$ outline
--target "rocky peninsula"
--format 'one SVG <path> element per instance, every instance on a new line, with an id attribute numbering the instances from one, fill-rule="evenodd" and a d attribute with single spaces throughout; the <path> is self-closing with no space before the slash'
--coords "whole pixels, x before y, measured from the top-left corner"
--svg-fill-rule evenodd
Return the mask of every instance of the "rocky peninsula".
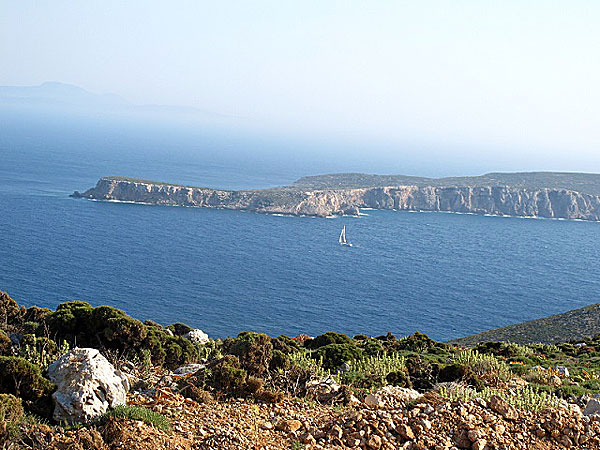
<path id="1" fill-rule="evenodd" d="M 525 173 L 521 174 L 490 174 L 479 177 L 446 178 L 434 179 L 414 177 L 353 174 L 336 174 L 302 178 L 289 186 L 267 189 L 234 191 L 147 181 L 121 177 L 102 177 L 96 186 L 81 193 L 77 191 L 71 196 L 96 200 L 159 205 L 232 209 L 264 213 L 313 216 L 356 215 L 363 209 L 388 209 L 410 211 L 436 211 L 504 216 L 531 217 L 600 221 L 600 174 Z"/>

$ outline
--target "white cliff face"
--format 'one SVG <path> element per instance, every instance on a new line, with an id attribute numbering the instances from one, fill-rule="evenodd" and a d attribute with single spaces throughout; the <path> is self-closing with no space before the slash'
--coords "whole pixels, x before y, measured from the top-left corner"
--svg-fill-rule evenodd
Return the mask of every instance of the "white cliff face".
<path id="1" fill-rule="evenodd" d="M 439 211 L 514 216 L 574 219 L 600 221 L 600 197 L 569 190 L 548 188 L 535 190 L 501 186 L 477 187 L 466 186 L 448 187 L 424 186 L 396 186 L 352 189 L 306 190 L 286 188 L 249 191 L 229 191 L 145 182 L 123 179 L 101 178 L 96 187 L 76 196 L 94 199 L 177 206 L 206 207 L 249 210 L 264 213 L 324 216 L 344 214 L 358 214 L 360 208 L 390 209 L 420 211 Z"/>

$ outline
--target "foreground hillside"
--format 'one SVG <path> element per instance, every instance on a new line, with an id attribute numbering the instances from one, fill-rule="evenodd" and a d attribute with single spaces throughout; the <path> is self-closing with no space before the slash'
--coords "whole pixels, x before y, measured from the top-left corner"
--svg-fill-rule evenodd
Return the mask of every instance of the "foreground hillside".
<path id="1" fill-rule="evenodd" d="M 467 337 L 454 340 L 452 342 L 470 346 L 487 341 L 507 341 L 517 343 L 541 342 L 546 343 L 557 343 L 567 340 L 582 340 L 593 336 L 600 335 L 600 303 L 582 308 L 518 324 L 513 325 Z"/>
<path id="2" fill-rule="evenodd" d="M 20 306 L 5 293 L 0 292 L 0 446 L 7 449 L 234 449 L 241 448 L 302 449 L 347 448 L 378 449 L 513 449 L 600 448 L 600 401 L 591 398 L 600 393 L 600 336 L 576 343 L 538 344 L 479 343 L 474 349 L 434 341 L 422 334 L 399 338 L 390 334 L 378 337 L 354 336 L 327 333 L 316 337 L 270 337 L 263 334 L 243 333 L 234 338 L 215 340 L 180 323 L 164 327 L 149 320 L 142 322 L 117 309 L 80 302 L 63 303 L 55 310 Z"/>

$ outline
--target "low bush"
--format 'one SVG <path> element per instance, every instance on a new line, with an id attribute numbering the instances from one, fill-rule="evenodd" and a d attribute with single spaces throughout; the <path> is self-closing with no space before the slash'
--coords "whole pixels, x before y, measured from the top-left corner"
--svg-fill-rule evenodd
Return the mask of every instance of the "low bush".
<path id="1" fill-rule="evenodd" d="M 439 366 L 436 364 L 432 364 L 424 360 L 418 355 L 410 355 L 405 360 L 405 364 L 409 374 L 411 383 L 414 389 L 423 392 L 432 388 L 437 383 L 439 371 Z"/>
<path id="2" fill-rule="evenodd" d="M 278 350 L 273 350 L 273 352 L 269 367 L 272 371 L 283 370 L 287 370 L 291 367 L 292 363 L 290 357 L 282 351 Z"/>
<path id="3" fill-rule="evenodd" d="M 169 330 L 176 336 L 182 336 L 188 333 L 193 330 L 192 328 L 182 323 L 176 323 L 165 327 Z"/>
<path id="4" fill-rule="evenodd" d="M 353 342 L 347 335 L 329 332 L 322 335 L 320 335 L 311 340 L 307 340 L 305 343 L 305 347 L 312 349 L 317 349 L 328 345 L 335 344 L 350 344 Z"/>
<path id="5" fill-rule="evenodd" d="M 287 355 L 288 355 L 301 349 L 302 345 L 298 341 L 294 339 L 284 335 L 280 335 L 280 336 L 271 340 L 273 346 L 273 350 L 277 350 L 282 352 Z"/>
<path id="6" fill-rule="evenodd" d="M 376 339 L 367 338 L 369 339 L 358 340 L 357 345 L 361 348 L 365 355 L 370 356 L 376 356 L 385 353 L 385 348 L 382 342 Z"/>
<path id="7" fill-rule="evenodd" d="M 426 335 L 421 333 L 415 333 L 412 335 L 404 338 L 394 342 L 394 348 L 398 350 L 404 350 L 411 351 L 419 353 L 424 353 L 439 344 L 430 338 Z"/>
<path id="8" fill-rule="evenodd" d="M 208 387 L 222 394 L 227 395 L 236 396 L 243 395 L 246 391 L 246 383 L 248 376 L 247 372 L 242 368 L 238 358 L 232 355 L 226 355 L 225 357 L 195 375 L 193 382 L 199 387 L 203 389 Z"/>
<path id="9" fill-rule="evenodd" d="M 248 332 L 238 334 L 238 338 L 228 341 L 227 353 L 237 356 L 241 365 L 248 373 L 260 376 L 264 374 L 269 368 L 273 353 L 273 345 L 270 337 L 264 334 L 260 334 Z"/>
<path id="10" fill-rule="evenodd" d="M 12 350 L 12 346 L 11 341 L 9 337 L 4 331 L 0 330 L 0 356 L 8 356 L 10 355 Z"/>
<path id="11" fill-rule="evenodd" d="M 350 343 L 336 344 L 330 344 L 320 347 L 314 352 L 313 357 L 318 360 L 322 361 L 322 364 L 325 369 L 333 370 L 337 370 L 343 363 L 361 359 L 363 355 L 363 352 L 360 348 L 350 341 Z"/>
<path id="12" fill-rule="evenodd" d="M 0 291 L 0 329 L 11 331 L 22 323 L 24 311 L 24 308 L 20 307 L 13 299 L 9 297 L 7 293 Z"/>
<path id="13" fill-rule="evenodd" d="M 11 394 L 21 398 L 23 401 L 25 409 L 43 417 L 49 417 L 52 409 L 52 404 L 51 395 L 54 390 L 54 385 L 48 380 L 41 375 L 40 368 L 34 365 L 22 358 L 14 357 L 0 357 L 0 393 Z"/>

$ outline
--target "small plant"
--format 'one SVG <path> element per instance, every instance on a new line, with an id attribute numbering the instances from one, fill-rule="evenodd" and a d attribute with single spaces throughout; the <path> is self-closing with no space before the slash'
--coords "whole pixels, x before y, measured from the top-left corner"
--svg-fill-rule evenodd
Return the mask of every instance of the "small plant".
<path id="1" fill-rule="evenodd" d="M 163 415 L 147 408 L 136 406 L 119 405 L 105 413 L 103 417 L 104 419 L 108 418 L 112 418 L 133 420 L 137 420 L 153 426 L 159 430 L 164 431 L 171 431 L 171 425 L 167 418 Z"/>
<path id="2" fill-rule="evenodd" d="M 346 372 L 342 372 L 338 374 L 338 381 L 348 384 L 354 384 L 353 380 L 369 380 L 372 385 L 385 385 L 389 374 L 407 373 L 404 357 L 396 353 L 388 355 L 385 351 L 382 355 L 371 356 L 349 361 L 350 371 Z"/>
<path id="3" fill-rule="evenodd" d="M 503 391 L 494 389 L 486 388 L 479 392 L 465 386 L 457 385 L 452 388 L 440 388 L 439 395 L 452 401 L 469 401 L 478 398 L 488 400 L 495 395 L 500 397 L 515 408 L 531 411 L 538 411 L 548 407 L 557 407 L 560 403 L 559 398 L 550 393 L 536 389 L 530 386 L 527 386 L 517 392 Z"/>
<path id="4" fill-rule="evenodd" d="M 508 365 L 504 362 L 499 360 L 494 356 L 490 354 L 482 354 L 475 350 L 466 350 L 460 352 L 455 356 L 454 361 L 456 364 L 469 366 L 478 375 L 482 375 L 486 373 L 494 373 L 500 376 L 506 376 L 509 372 Z"/>
<path id="5" fill-rule="evenodd" d="M 35 365 L 40 366 L 43 370 L 47 370 L 48 366 L 56 361 L 69 352 L 71 348 L 67 341 L 62 341 L 59 347 L 54 341 L 44 337 L 37 337 L 33 335 L 27 335 L 23 340 L 19 353 L 20 356 Z"/>
<path id="6" fill-rule="evenodd" d="M 303 450 L 305 449 L 305 445 L 298 441 L 294 441 L 291 445 L 291 450 Z"/>
<path id="7" fill-rule="evenodd" d="M 323 358 L 321 357 L 316 359 L 311 357 L 309 352 L 304 351 L 300 351 L 291 354 L 290 359 L 292 363 L 302 369 L 306 370 L 310 372 L 317 377 L 322 378 L 330 376 L 330 371 L 323 369 Z"/>

